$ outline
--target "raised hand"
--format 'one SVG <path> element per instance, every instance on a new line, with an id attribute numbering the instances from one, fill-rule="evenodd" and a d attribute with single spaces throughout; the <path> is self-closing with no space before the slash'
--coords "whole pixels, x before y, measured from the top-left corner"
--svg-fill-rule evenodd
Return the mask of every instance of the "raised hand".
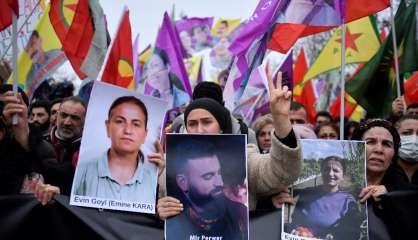
<path id="1" fill-rule="evenodd" d="M 268 82 L 270 97 L 270 107 L 273 118 L 274 119 L 275 133 L 277 137 L 282 138 L 286 137 L 290 133 L 292 126 L 289 117 L 292 93 L 289 90 L 287 86 L 282 86 L 282 74 L 280 71 L 277 75 L 276 82 L 277 86 L 274 86 L 273 80 L 269 78 Z"/>
<path id="2" fill-rule="evenodd" d="M 7 124 L 11 124 L 13 115 L 16 114 L 18 121 L 16 125 L 12 125 L 11 128 L 14 134 L 15 138 L 21 145 L 21 146 L 27 150 L 29 150 L 28 141 L 29 132 L 28 121 L 28 111 L 27 107 L 22 98 L 20 94 L 16 97 L 11 90 L 3 94 L 0 94 L 0 101 L 4 103 L 5 105 L 2 113 Z"/>

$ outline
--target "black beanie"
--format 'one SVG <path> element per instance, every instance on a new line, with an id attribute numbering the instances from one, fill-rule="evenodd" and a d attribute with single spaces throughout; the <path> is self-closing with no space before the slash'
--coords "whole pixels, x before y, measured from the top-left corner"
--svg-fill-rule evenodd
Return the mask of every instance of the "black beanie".
<path id="1" fill-rule="evenodd" d="M 189 104 L 185 110 L 184 115 L 184 122 L 186 127 L 187 125 L 187 119 L 190 112 L 195 109 L 202 109 L 206 110 L 212 114 L 217 121 L 223 133 L 227 134 L 232 133 L 232 126 L 231 117 L 229 111 L 222 105 L 218 102 L 210 98 L 201 98 L 194 100 Z"/>
<path id="2" fill-rule="evenodd" d="M 197 84 L 194 89 L 192 99 L 194 100 L 202 98 L 209 98 L 213 99 L 222 105 L 224 105 L 223 97 L 223 93 L 222 89 L 220 85 L 214 82 L 212 82 L 204 81 Z"/>

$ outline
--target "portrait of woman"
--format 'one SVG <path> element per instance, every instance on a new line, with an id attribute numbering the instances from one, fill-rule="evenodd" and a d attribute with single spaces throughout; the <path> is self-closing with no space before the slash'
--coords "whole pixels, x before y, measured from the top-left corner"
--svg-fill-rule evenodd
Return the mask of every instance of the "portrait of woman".
<path id="1" fill-rule="evenodd" d="M 361 223 L 359 211 L 359 206 L 352 194 L 341 189 L 341 185 L 346 175 L 347 169 L 347 160 L 338 156 L 328 156 L 320 162 L 320 169 L 322 181 L 322 185 L 311 187 L 293 191 L 296 202 L 293 214 L 291 216 L 291 223 L 285 227 L 287 231 L 294 235 L 314 238 L 319 239 L 357 239 L 360 234 L 360 225 Z"/>
<path id="2" fill-rule="evenodd" d="M 156 195 L 157 179 L 165 165 L 163 159 L 163 150 L 159 141 L 161 134 L 161 128 L 166 110 L 166 102 L 106 83 L 96 82 L 93 87 L 87 111 L 76 170 L 72 186 L 70 205 L 138 212 L 153 213 Z M 142 204 L 144 208 L 134 207 Z M 118 205 L 112 205 L 116 200 Z"/>
<path id="3" fill-rule="evenodd" d="M 123 96 L 116 99 L 109 108 L 108 114 L 108 118 L 105 122 L 107 135 L 110 139 L 112 145 L 103 154 L 90 161 L 81 162 L 77 174 L 74 190 L 76 195 L 105 198 L 108 199 L 120 199 L 132 201 L 147 202 L 152 202 L 155 198 L 155 187 L 152 180 L 154 178 L 151 169 L 144 168 L 144 162 L 146 158 L 157 165 L 162 164 L 162 158 L 160 154 L 153 154 L 145 157 L 140 148 L 145 141 L 147 134 L 148 112 L 144 103 L 139 99 L 133 96 Z M 161 146 L 157 143 L 157 149 L 161 150 Z"/>
<path id="4" fill-rule="evenodd" d="M 163 49 L 155 48 L 152 55 L 147 63 L 145 75 L 145 80 L 146 84 L 152 88 L 150 95 L 168 101 L 169 109 L 179 107 L 189 101 L 189 97 L 181 80 L 171 71 L 170 62 L 169 58 L 167 54 Z"/>

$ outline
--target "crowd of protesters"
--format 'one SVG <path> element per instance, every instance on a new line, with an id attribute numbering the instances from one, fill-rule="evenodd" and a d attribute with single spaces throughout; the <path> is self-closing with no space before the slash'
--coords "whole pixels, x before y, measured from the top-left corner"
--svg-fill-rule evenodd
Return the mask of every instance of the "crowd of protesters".
<path id="1" fill-rule="evenodd" d="M 88 100 L 71 94 L 74 88 L 68 83 L 53 85 L 47 83 L 32 97 L 31 102 L 21 89 L 17 96 L 13 94 L 11 85 L 1 84 L 0 93 L 0 195 L 24 194 L 33 194 L 44 206 L 57 194 L 69 195 L 77 163 Z M 248 134 L 248 144 L 247 155 L 249 163 L 248 173 L 249 201 L 250 210 L 280 208 L 283 203 L 294 203 L 287 188 L 296 180 L 301 168 L 301 147 L 298 139 L 339 139 L 339 119 L 335 119 L 326 111 L 319 111 L 314 119 L 309 119 L 304 105 L 291 101 L 290 93 L 286 89 L 271 87 L 271 113 L 256 119 L 252 126 L 247 126 L 239 117 L 233 116 L 224 106 L 221 86 L 211 82 L 202 82 L 195 87 L 192 100 L 185 109 L 184 113 L 166 127 L 167 132 L 207 134 L 222 134 L 237 133 Z M 385 210 L 379 203 L 383 195 L 389 192 L 405 190 L 418 191 L 418 104 L 405 106 L 400 98 L 393 102 L 393 113 L 385 119 L 364 119 L 361 123 L 346 121 L 344 139 L 361 140 L 366 141 L 367 178 L 368 186 L 362 190 L 359 196 L 360 201 L 370 203 L 379 219 L 385 224 L 390 221 L 385 214 Z M 166 195 L 164 179 L 160 179 L 157 206 L 157 216 L 162 220 L 179 214 L 183 209 L 182 204 L 176 199 Z"/>

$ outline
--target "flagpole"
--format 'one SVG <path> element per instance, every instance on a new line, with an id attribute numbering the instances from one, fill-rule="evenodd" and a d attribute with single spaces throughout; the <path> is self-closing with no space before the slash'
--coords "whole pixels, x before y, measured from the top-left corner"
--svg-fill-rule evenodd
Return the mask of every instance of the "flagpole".
<path id="1" fill-rule="evenodd" d="M 116 29 L 116 33 L 115 33 L 107 50 L 102 66 L 97 77 L 96 81 L 101 81 L 102 76 L 105 68 L 114 43 L 116 38 L 119 31 L 120 26 L 123 20 L 123 17 L 126 11 L 128 11 L 128 9 L 126 5 L 125 5 L 120 18 L 118 25 Z"/>
<path id="2" fill-rule="evenodd" d="M 17 33 L 18 35 L 17 26 L 17 18 L 16 14 L 13 10 L 12 13 L 12 65 L 13 71 L 12 69 L 13 79 L 13 92 L 15 97 L 18 97 L 18 58 L 17 54 L 18 50 L 17 41 Z M 15 125 L 18 123 L 17 114 L 14 114 L 12 118 L 12 124 Z"/>
<path id="3" fill-rule="evenodd" d="M 27 23 L 28 21 L 31 17 L 37 8 L 41 1 L 42 0 L 39 0 L 32 10 L 31 11 L 27 18 L 25 20 L 22 25 L 19 29 L 18 32 L 21 32 L 23 28 Z M 4 59 L 4 57 L 5 57 L 7 53 L 10 48 L 11 46 L 12 48 L 12 44 L 10 44 L 6 49 L 0 59 Z"/>
<path id="4" fill-rule="evenodd" d="M 391 0 L 390 13 L 390 19 L 392 27 L 392 35 L 393 47 L 394 57 L 393 55 L 394 60 L 396 77 L 397 93 L 397 97 L 400 97 L 401 95 L 400 83 L 399 68 L 397 46 L 396 32 L 394 18 L 393 11 L 392 2 Z"/>
<path id="5" fill-rule="evenodd" d="M 341 67 L 340 84 L 341 94 L 340 98 L 341 102 L 340 107 L 340 140 L 344 140 L 344 130 L 345 104 L 345 100 L 344 102 L 345 96 L 345 52 L 346 34 L 345 36 L 346 31 L 345 27 L 345 23 L 344 20 L 341 26 L 341 33 L 342 35 L 341 40 L 342 38 L 341 45 Z"/>

